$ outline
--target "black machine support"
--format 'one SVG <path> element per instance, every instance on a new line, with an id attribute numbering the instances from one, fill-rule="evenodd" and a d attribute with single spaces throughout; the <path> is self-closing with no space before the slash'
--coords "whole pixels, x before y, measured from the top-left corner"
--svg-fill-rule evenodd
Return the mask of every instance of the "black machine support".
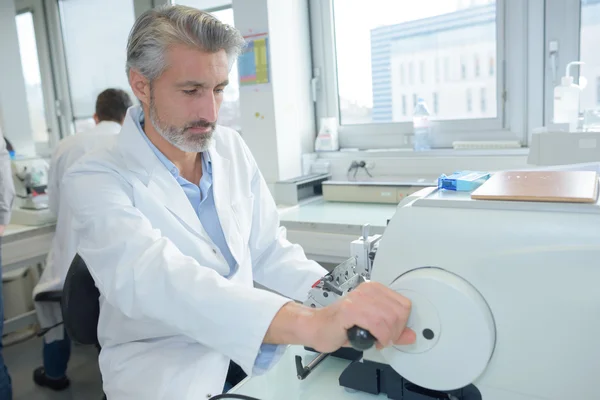
<path id="1" fill-rule="evenodd" d="M 347 388 L 377 395 L 381 393 L 387 394 L 388 398 L 394 400 L 483 400 L 479 391 L 474 385 L 470 385 L 464 388 L 446 392 L 436 391 L 420 387 L 408 381 L 401 376 L 389 365 L 374 362 L 366 360 L 358 361 L 358 360 L 351 363 L 343 372 L 340 376 L 339 381 L 340 385 Z"/>

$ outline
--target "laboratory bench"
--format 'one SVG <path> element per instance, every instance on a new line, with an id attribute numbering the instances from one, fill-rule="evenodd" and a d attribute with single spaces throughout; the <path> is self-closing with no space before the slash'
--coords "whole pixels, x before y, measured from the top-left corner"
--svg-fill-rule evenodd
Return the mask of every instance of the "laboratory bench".
<path id="1" fill-rule="evenodd" d="M 287 230 L 287 237 L 290 242 L 301 245 L 308 257 L 318 262 L 335 264 L 345 261 L 350 255 L 350 243 L 361 236 L 363 224 L 370 224 L 370 234 L 383 234 L 388 221 L 395 213 L 397 205 L 389 204 L 347 203 L 326 201 L 319 197 L 293 207 L 280 207 L 279 212 L 281 223 Z"/>
<path id="2" fill-rule="evenodd" d="M 36 267 L 30 269 L 35 276 L 33 277 L 34 281 L 39 280 L 40 266 L 44 263 L 50 250 L 55 230 L 55 223 L 38 226 L 28 226 L 11 224 L 7 225 L 3 236 L 1 249 L 2 253 L 2 274 L 6 276 L 19 269 L 29 267 Z M 4 334 L 11 333 L 37 323 L 35 310 L 33 310 L 6 320 L 4 324 Z"/>
<path id="3" fill-rule="evenodd" d="M 303 380 L 298 380 L 295 363 L 295 355 L 303 356 L 303 365 L 308 364 L 317 354 L 307 351 L 302 346 L 289 346 L 279 362 L 265 374 L 246 378 L 231 390 L 229 392 L 253 397 L 262 400 L 327 400 L 331 399 L 340 400 L 364 400 L 387 399 L 385 394 L 376 395 L 350 390 L 339 385 L 338 379 L 345 368 L 349 365 L 350 361 L 333 357 L 329 357 L 324 360 Z"/>

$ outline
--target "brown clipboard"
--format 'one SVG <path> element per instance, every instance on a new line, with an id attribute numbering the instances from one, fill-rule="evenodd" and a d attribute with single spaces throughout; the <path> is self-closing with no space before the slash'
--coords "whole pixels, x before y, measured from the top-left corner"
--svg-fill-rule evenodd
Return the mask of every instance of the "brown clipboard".
<path id="1" fill-rule="evenodd" d="M 470 195 L 472 199 L 483 200 L 527 201 L 546 202 L 596 203 L 598 199 L 598 173 L 594 171 L 507 171 L 496 173 Z"/>

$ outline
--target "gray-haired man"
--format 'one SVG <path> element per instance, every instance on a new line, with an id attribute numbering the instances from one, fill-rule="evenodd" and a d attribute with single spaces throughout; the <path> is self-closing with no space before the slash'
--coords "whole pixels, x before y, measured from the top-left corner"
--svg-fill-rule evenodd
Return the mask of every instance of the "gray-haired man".
<path id="1" fill-rule="evenodd" d="M 313 283 L 327 272 L 305 256 L 301 248 L 288 242 L 279 221 L 276 205 L 250 151 L 236 131 L 215 125 L 230 67 L 245 43 L 239 32 L 206 13 L 189 7 L 171 6 L 144 13 L 135 23 L 128 43 L 127 64 L 130 85 L 143 106 L 130 108 L 121 133 L 107 148 L 89 155 L 69 171 L 63 181 L 65 197 L 74 214 L 79 253 L 86 263 L 101 294 L 98 334 L 102 349 L 100 360 L 105 392 L 110 400 L 141 399 L 190 399 L 209 398 L 223 390 L 231 359 L 249 374 L 259 374 L 269 369 L 285 350 L 285 344 L 301 344 L 329 353 L 347 343 L 347 330 L 356 324 L 370 330 L 382 346 L 414 342 L 416 333 L 405 328 L 411 302 L 376 282 L 363 284 L 343 300 L 321 309 L 306 308 L 289 299 L 303 300 Z M 253 288 L 253 280 L 281 294 Z"/>

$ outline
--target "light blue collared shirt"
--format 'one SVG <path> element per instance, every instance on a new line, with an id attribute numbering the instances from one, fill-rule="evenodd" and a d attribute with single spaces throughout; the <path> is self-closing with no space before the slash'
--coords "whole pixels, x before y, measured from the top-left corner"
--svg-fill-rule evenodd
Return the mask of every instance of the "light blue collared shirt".
<path id="1" fill-rule="evenodd" d="M 209 152 L 202 152 L 202 162 L 203 174 L 198 185 L 192 183 L 180 176 L 178 168 L 152 143 L 142 129 L 144 118 L 143 112 L 140 111 L 140 118 L 136 122 L 142 136 L 157 157 L 170 172 L 179 184 L 196 212 L 199 219 L 207 234 L 218 248 L 230 267 L 230 272 L 227 278 L 233 276 L 237 270 L 237 264 L 226 242 L 223 230 L 218 217 L 214 200 L 212 185 L 212 167 Z M 263 344 L 256 359 L 253 372 L 257 375 L 266 371 L 274 360 L 279 358 L 285 350 L 285 346 L 280 346 L 268 344 Z"/>

